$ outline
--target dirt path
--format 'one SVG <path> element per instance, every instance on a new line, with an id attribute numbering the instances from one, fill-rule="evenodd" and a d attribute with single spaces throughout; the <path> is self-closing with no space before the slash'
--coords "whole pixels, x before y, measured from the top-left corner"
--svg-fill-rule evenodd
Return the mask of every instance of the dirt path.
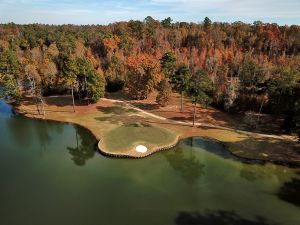
<path id="1" fill-rule="evenodd" d="M 280 135 L 266 134 L 253 132 L 240 130 L 212 124 L 206 123 L 195 123 L 195 126 L 207 128 L 213 128 L 226 130 L 233 131 L 244 134 L 249 135 L 256 135 L 262 137 L 270 138 L 274 138 L 282 140 L 289 140 L 294 141 L 297 139 L 293 136 L 289 135 Z M 169 119 L 146 111 L 142 109 L 136 107 L 126 101 L 104 98 L 102 99 L 113 103 L 117 102 L 118 103 L 124 103 L 129 107 L 145 115 L 159 120 L 166 121 L 173 124 L 181 125 L 185 125 L 192 126 L 192 122 L 186 122 Z"/>

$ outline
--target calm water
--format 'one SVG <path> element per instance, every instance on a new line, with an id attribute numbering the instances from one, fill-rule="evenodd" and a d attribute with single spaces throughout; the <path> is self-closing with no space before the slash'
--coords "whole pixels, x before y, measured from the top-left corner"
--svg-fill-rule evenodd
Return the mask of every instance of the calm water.
<path id="1" fill-rule="evenodd" d="M 131 225 L 208 225 L 260 225 L 300 225 L 300 176 L 299 171 L 271 164 L 263 165 L 240 161 L 232 156 L 220 145 L 200 138 L 188 139 L 182 142 L 172 151 L 163 152 L 141 160 L 118 159 L 106 158 L 95 151 L 96 141 L 87 131 L 76 126 L 59 123 L 33 120 L 11 115 L 9 106 L 0 102 L 0 225 L 114 225 L 118 224 Z"/>

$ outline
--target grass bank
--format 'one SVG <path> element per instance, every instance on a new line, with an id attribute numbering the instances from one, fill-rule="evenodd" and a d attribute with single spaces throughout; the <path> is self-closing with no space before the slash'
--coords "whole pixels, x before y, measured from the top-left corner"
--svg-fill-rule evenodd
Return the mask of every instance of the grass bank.
<path id="1" fill-rule="evenodd" d="M 159 150 L 174 146 L 179 138 L 184 138 L 194 136 L 198 136 L 210 138 L 220 141 L 226 145 L 233 154 L 246 158 L 257 159 L 262 159 L 267 161 L 278 162 L 295 165 L 296 164 L 300 165 L 300 158 L 299 145 L 294 141 L 284 136 L 274 135 L 265 135 L 247 132 L 212 128 L 199 126 L 194 128 L 187 124 L 174 123 L 138 109 L 129 104 L 103 99 L 97 103 L 92 105 L 82 105 L 76 106 L 76 112 L 74 112 L 70 103 L 70 98 L 54 97 L 45 98 L 46 102 L 45 109 L 46 113 L 45 117 L 38 114 L 35 106 L 30 98 L 26 99 L 18 109 L 21 113 L 28 117 L 35 118 L 40 118 L 73 123 L 78 124 L 90 130 L 100 142 L 98 144 L 100 151 L 106 154 L 111 155 L 134 157 L 143 157 L 153 153 Z M 145 145 L 149 150 L 145 153 L 139 153 L 134 149 L 138 145 Z"/>

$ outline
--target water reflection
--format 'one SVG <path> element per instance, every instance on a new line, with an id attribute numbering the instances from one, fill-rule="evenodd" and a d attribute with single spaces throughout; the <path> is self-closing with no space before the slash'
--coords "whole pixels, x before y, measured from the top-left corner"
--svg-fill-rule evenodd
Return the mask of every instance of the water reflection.
<path id="1" fill-rule="evenodd" d="M 204 169 L 205 165 L 201 163 L 200 162 L 197 158 L 195 154 L 195 152 L 191 147 L 189 152 L 186 148 L 187 147 L 185 143 L 181 142 L 175 149 L 176 150 L 172 151 L 164 152 L 164 155 L 167 160 L 168 161 L 172 168 L 179 172 L 181 176 L 186 183 L 191 184 L 195 183 L 199 180 L 200 176 L 204 174 Z"/>
<path id="2" fill-rule="evenodd" d="M 99 220 L 104 224 L 125 224 L 164 225 L 174 224 L 181 225 L 191 225 L 196 224 L 209 225 L 276 225 L 271 221 L 276 221 L 278 225 L 293 225 L 300 224 L 299 213 L 299 206 L 300 174 L 295 174 L 295 170 L 282 166 L 245 164 L 231 154 L 221 144 L 201 138 L 194 138 L 185 140 L 172 150 L 153 155 L 142 160 L 111 159 L 104 157 L 97 157 L 95 149 L 96 139 L 86 130 L 80 127 L 50 121 L 34 120 L 12 115 L 4 117 L 0 114 L 0 224 L 70 224 L 74 225 L 91 224 L 99 224 Z M 46 157 L 37 157 L 37 151 L 47 151 Z M 74 169 L 84 165 L 75 174 Z M 49 211 L 53 216 L 49 217 Z"/>
<path id="3" fill-rule="evenodd" d="M 49 132 L 49 128 L 52 126 L 50 124 L 49 127 L 46 121 L 40 121 L 39 124 L 38 122 L 36 127 L 35 125 L 36 131 L 36 133 L 35 131 L 39 144 L 40 142 L 40 154 L 43 155 L 43 154 L 46 150 L 47 146 L 50 144 L 51 140 Z"/>
<path id="4" fill-rule="evenodd" d="M 55 122 L 44 120 L 36 120 L 23 117 L 12 113 L 12 107 L 4 102 L 0 100 L 0 112 L 2 120 L 0 125 L 2 129 L 4 129 L 8 135 L 10 141 L 16 143 L 17 148 L 23 148 L 30 149 L 32 148 L 39 149 L 41 157 L 47 149 L 52 143 L 52 139 L 59 135 L 63 134 L 66 124 L 64 123 Z M 74 126 L 76 141 L 76 147 L 67 147 L 69 153 L 72 157 L 72 160 L 76 165 L 81 166 L 85 165 L 87 160 L 94 157 L 95 151 L 96 139 L 88 132 L 83 128 L 78 126 Z M 55 137 L 51 136 L 55 135 Z"/>
<path id="5" fill-rule="evenodd" d="M 41 155 L 45 152 L 47 148 L 50 144 L 52 140 L 51 138 L 51 134 L 54 133 L 58 134 L 62 134 L 64 129 L 64 124 L 62 123 L 55 123 L 47 121 L 41 120 L 33 127 L 33 130 L 35 130 L 35 133 L 39 143 L 40 143 L 40 149 Z"/>
<path id="6" fill-rule="evenodd" d="M 280 225 L 277 223 L 273 223 L 268 221 L 266 218 L 262 217 L 258 217 L 257 216 L 255 220 L 251 220 L 241 217 L 240 215 L 233 211 L 228 211 L 221 210 L 217 211 L 206 211 L 205 213 L 193 212 L 180 212 L 178 216 L 176 217 L 175 222 L 176 225 Z"/>
<path id="7" fill-rule="evenodd" d="M 248 165 L 243 165 L 240 172 L 240 177 L 252 182 L 253 181 L 260 180 L 258 179 L 264 180 L 272 178 L 273 176 L 277 177 L 282 171 L 279 171 L 276 166 L 274 168 L 266 167 L 268 166 L 263 167 L 256 165 L 251 166 L 253 167 L 246 166 Z"/>
<path id="8" fill-rule="evenodd" d="M 2 118 L 9 118 L 12 113 L 12 106 L 9 105 L 4 102 L 4 101 L 0 99 L 0 114 Z"/>
<path id="9" fill-rule="evenodd" d="M 45 152 L 47 148 L 51 143 L 51 134 L 55 133 L 58 134 L 63 134 L 65 124 L 61 123 L 54 123 L 50 121 L 40 120 L 35 120 L 27 118 L 17 115 L 11 115 L 11 118 L 5 121 L 7 129 L 7 131 L 14 142 L 18 143 L 18 146 L 22 147 L 26 146 L 26 148 L 31 147 L 38 144 L 39 142 L 41 156 Z M 26 139 L 25 135 L 26 133 Z"/>
<path id="10" fill-rule="evenodd" d="M 88 160 L 94 157 L 96 151 L 95 148 L 96 143 L 97 143 L 94 137 L 88 132 L 83 128 L 79 126 L 74 126 L 76 135 L 76 147 L 67 147 L 67 148 L 69 152 L 72 157 L 72 161 L 78 166 L 84 166 L 87 160 Z"/>
<path id="11" fill-rule="evenodd" d="M 300 178 L 293 178 L 289 181 L 284 183 L 277 194 L 280 199 L 300 207 L 300 194 L 299 196 L 300 188 Z"/>
<path id="12" fill-rule="evenodd" d="M 210 152 L 220 156 L 225 159 L 230 159 L 236 161 L 242 162 L 246 164 L 256 164 L 263 165 L 266 163 L 262 160 L 252 159 L 250 159 L 239 157 L 233 154 L 225 147 L 225 145 L 217 141 L 199 137 L 193 137 L 186 139 L 183 141 L 186 145 Z"/>
<path id="13" fill-rule="evenodd" d="M 32 123 L 33 122 L 28 119 L 26 119 L 12 115 L 10 119 L 5 120 L 6 128 L 7 128 L 7 132 L 10 136 L 11 139 L 21 147 L 22 146 L 31 147 L 33 144 L 33 138 Z"/>

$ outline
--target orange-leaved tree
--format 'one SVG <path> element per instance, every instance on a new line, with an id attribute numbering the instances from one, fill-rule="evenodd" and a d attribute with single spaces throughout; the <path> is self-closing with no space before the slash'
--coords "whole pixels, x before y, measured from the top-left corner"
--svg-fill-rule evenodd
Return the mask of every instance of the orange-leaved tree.
<path id="1" fill-rule="evenodd" d="M 126 85 L 130 94 L 132 98 L 137 99 L 146 99 L 151 92 L 157 84 L 161 79 L 162 75 L 160 73 L 160 61 L 151 55 L 147 54 L 138 54 L 140 55 L 128 57 L 127 62 L 128 72 Z"/>

